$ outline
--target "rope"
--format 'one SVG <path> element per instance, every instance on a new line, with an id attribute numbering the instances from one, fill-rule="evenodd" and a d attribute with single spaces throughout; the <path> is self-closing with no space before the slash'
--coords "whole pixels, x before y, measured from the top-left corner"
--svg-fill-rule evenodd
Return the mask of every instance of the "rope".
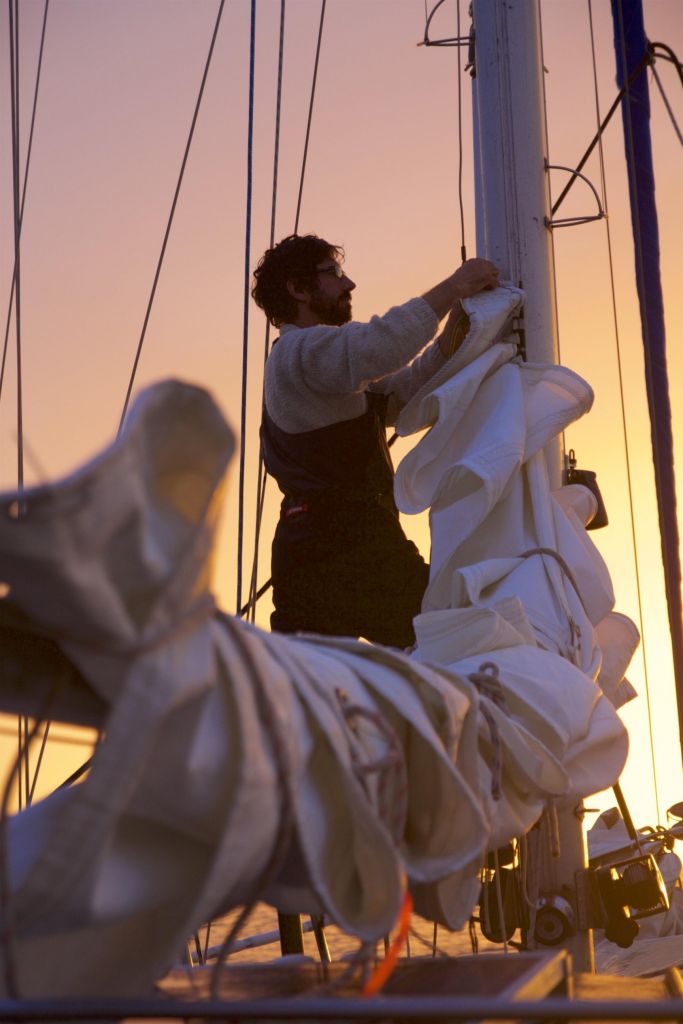
<path id="1" fill-rule="evenodd" d="M 211 41 L 191 124 L 168 220 L 156 269 L 135 357 L 119 423 L 118 434 L 121 433 L 130 400 L 153 303 L 180 192 L 199 112 L 225 2 L 221 0 L 218 11 Z"/>
<path id="2" fill-rule="evenodd" d="M 468 680 L 475 685 L 481 696 L 489 700 L 498 707 L 506 710 L 505 694 L 500 683 L 498 666 L 491 662 L 484 662 L 476 672 L 468 675 Z M 499 801 L 502 793 L 502 747 L 499 730 L 495 718 L 485 704 L 480 703 L 479 708 L 488 726 L 490 735 L 492 752 L 491 778 L 491 794 L 494 801 Z"/>
<path id="3" fill-rule="evenodd" d="M 46 27 L 50 0 L 45 1 L 35 85 L 26 159 L 19 218 L 20 228 L 23 216 L 28 178 L 32 149 L 39 87 L 41 74 Z M 2 392 L 8 347 L 11 317 L 14 301 L 16 277 L 16 261 L 13 268 L 4 339 L 2 361 L 0 368 L 0 399 Z"/>
<path id="4" fill-rule="evenodd" d="M 302 165 L 295 221 L 294 230 L 294 234 L 298 233 L 299 222 L 305 175 L 310 134 L 316 87 L 322 37 L 326 6 L 327 0 L 322 0 L 314 69 L 312 83 Z"/>
<path id="5" fill-rule="evenodd" d="M 599 138 L 599 153 L 601 184 L 603 199 L 603 208 L 606 214 L 605 223 L 610 281 L 610 285 L 622 424 L 622 433 L 624 446 L 632 546 L 638 609 L 638 622 L 640 631 L 651 762 L 657 818 L 661 818 L 659 805 L 657 771 L 654 750 L 654 734 L 649 682 L 648 662 L 639 560 L 636 533 L 630 453 L 625 406 L 624 383 L 616 296 L 616 292 L 605 166 L 602 139 Z M 600 119 L 597 67 L 592 9 L 592 0 L 588 0 L 588 4 L 596 117 L 596 121 Z M 635 77 L 631 76 L 629 84 Z"/>
<path id="6" fill-rule="evenodd" d="M 364 985 L 362 993 L 364 997 L 370 997 L 379 993 L 389 979 L 396 965 L 401 947 L 405 942 L 409 954 L 409 946 L 410 920 L 413 908 L 413 901 L 410 893 L 406 888 L 397 924 L 398 931 L 385 956 L 371 976 Z"/>
<path id="7" fill-rule="evenodd" d="M 242 352 L 242 391 L 240 431 L 238 506 L 237 567 L 236 610 L 239 615 L 242 602 L 242 571 L 244 536 L 244 496 L 246 449 L 246 428 L 248 360 L 249 300 L 252 203 L 253 177 L 253 137 L 254 101 L 256 4 L 255 0 L 251 0 L 249 84 L 248 124 L 247 143 L 247 185 L 244 273 L 243 343 Z"/>
<path id="8" fill-rule="evenodd" d="M 408 800 L 408 784 L 405 760 L 401 746 L 394 730 L 380 713 L 356 704 L 350 704 L 346 695 L 342 690 L 337 689 L 336 694 L 345 720 L 353 732 L 356 720 L 363 719 L 373 724 L 387 744 L 388 751 L 385 756 L 374 762 L 362 763 L 353 747 L 351 749 L 351 759 L 357 776 L 363 783 L 367 776 L 374 774 L 378 775 L 377 795 L 377 809 L 380 819 L 388 828 L 395 845 L 398 846 L 405 828 Z M 396 776 L 396 792 L 389 793 L 389 781 L 392 770 Z"/>
<path id="9" fill-rule="evenodd" d="M 568 564 L 560 554 L 554 549 L 546 547 L 536 547 L 523 552 L 519 557 L 526 558 L 534 556 L 551 556 L 556 560 L 565 576 L 568 580 L 581 604 L 585 607 L 578 585 Z M 567 619 L 570 631 L 571 653 L 571 660 L 578 664 L 577 656 L 581 646 L 581 630 L 572 615 L 564 593 L 554 588 L 559 601 L 563 605 L 563 609 Z M 552 585 L 553 581 L 545 570 Z"/>

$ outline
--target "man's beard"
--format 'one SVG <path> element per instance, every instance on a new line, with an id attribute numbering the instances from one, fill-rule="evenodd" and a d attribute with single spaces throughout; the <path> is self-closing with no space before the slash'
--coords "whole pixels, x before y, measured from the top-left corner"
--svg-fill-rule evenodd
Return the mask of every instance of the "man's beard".
<path id="1" fill-rule="evenodd" d="M 340 326 L 347 323 L 351 320 L 351 299 L 350 292 L 334 298 L 329 297 L 317 289 L 312 295 L 310 301 L 310 308 L 320 319 L 322 324 L 333 326 Z"/>

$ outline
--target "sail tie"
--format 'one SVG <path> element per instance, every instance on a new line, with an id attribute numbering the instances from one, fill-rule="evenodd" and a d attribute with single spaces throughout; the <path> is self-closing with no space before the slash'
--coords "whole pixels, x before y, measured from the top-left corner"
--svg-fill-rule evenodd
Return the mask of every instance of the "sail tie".
<path id="1" fill-rule="evenodd" d="M 582 642 L 582 633 L 580 627 L 572 615 L 564 593 L 555 588 L 558 598 L 563 606 L 569 629 L 569 648 L 565 651 L 561 651 L 562 655 L 576 665 L 580 665 L 580 657 Z M 572 587 L 581 605 L 585 608 L 578 585 L 570 567 L 564 558 L 553 548 L 541 546 L 529 549 L 521 554 L 520 557 L 526 558 L 536 555 L 553 557 L 557 562 L 560 568 Z"/>
<path id="2" fill-rule="evenodd" d="M 478 671 L 468 676 L 469 681 L 475 685 L 481 696 L 489 700 L 498 707 L 507 712 L 505 694 L 499 679 L 499 668 L 494 662 L 485 662 L 480 666 Z M 492 752 L 491 779 L 491 797 L 496 801 L 500 801 L 502 790 L 502 747 L 498 725 L 490 710 L 485 703 L 480 703 L 479 708 L 488 726 L 490 735 Z"/>

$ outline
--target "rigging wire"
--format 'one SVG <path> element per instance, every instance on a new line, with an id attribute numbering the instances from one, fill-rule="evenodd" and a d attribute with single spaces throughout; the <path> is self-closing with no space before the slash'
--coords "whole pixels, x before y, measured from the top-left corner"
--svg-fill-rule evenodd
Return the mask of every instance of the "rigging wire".
<path id="1" fill-rule="evenodd" d="M 651 66 L 651 70 L 655 81 L 678 138 L 679 143 L 683 145 L 683 136 L 677 122 L 672 108 L 667 97 L 654 63 Z"/>
<path id="2" fill-rule="evenodd" d="M 19 38 L 19 12 L 17 0 L 8 0 L 11 92 L 11 115 L 13 188 L 15 293 L 16 297 L 15 312 L 17 395 L 17 472 L 19 493 L 23 492 L 24 480 L 23 453 L 23 407 L 21 325 L 21 286 L 20 239 L 21 219 L 19 189 L 20 167 L 19 140 Z"/>
<path id="3" fill-rule="evenodd" d="M 294 229 L 294 234 L 298 233 L 301 206 L 307 160 L 309 142 L 316 88 L 325 13 L 327 0 L 322 0 L 316 51 L 309 108 L 302 165 Z"/>
<path id="4" fill-rule="evenodd" d="M 31 118 L 28 141 L 19 217 L 20 229 L 23 217 L 34 132 L 38 96 L 41 74 L 48 12 L 50 0 L 45 0 L 45 2 L 38 57 Z M 12 311 L 14 303 L 16 276 L 16 263 L 13 268 L 3 347 L 2 361 L 0 367 L 0 400 L 1 398 L 6 364 Z"/>
<path id="5" fill-rule="evenodd" d="M 17 488 L 19 497 L 16 515 L 21 519 L 24 511 L 22 496 L 24 488 L 22 354 L 21 333 L 21 284 L 20 233 L 21 229 L 20 168 L 19 27 L 19 13 L 18 0 L 8 0 L 9 43 L 10 53 L 12 161 L 14 256 L 16 361 L 17 413 Z M 28 738 L 29 732 L 29 719 L 20 715 L 17 721 L 18 804 L 21 810 L 24 796 L 28 797 L 30 771 Z"/>
<path id="6" fill-rule="evenodd" d="M 39 777 L 43 759 L 47 744 L 51 724 L 51 720 L 47 720 L 46 722 L 36 763 L 33 773 L 33 778 L 30 787 L 27 788 L 27 796 L 26 803 L 29 807 L 33 800 Z"/>
<path id="7" fill-rule="evenodd" d="M 244 495 L 246 444 L 246 406 L 248 362 L 249 301 L 251 230 L 253 177 L 253 138 L 255 57 L 256 0 L 251 0 L 248 123 L 247 152 L 247 185 L 244 276 L 243 344 L 242 357 L 242 391 L 240 431 L 239 478 L 237 556 L 237 585 L 236 612 L 239 616 L 242 601 L 242 572 L 244 533 Z"/>
<path id="8" fill-rule="evenodd" d="M 543 46 L 544 41 L 542 9 L 541 0 L 538 0 L 537 5 L 539 29 L 541 73 L 541 79 L 544 115 L 543 124 L 545 151 L 549 159 L 550 153 L 549 135 L 547 113 L 547 99 L 545 65 Z M 557 361 L 561 363 L 561 349 L 559 325 L 559 314 L 557 298 L 558 293 L 557 280 L 557 271 L 554 244 L 554 237 L 551 231 L 549 238 L 549 243 L 552 284 L 552 314 L 555 338 L 557 339 Z M 549 175 L 547 181 L 548 194 L 547 203 L 551 203 L 551 181 Z M 523 358 L 526 359 L 526 345 L 523 335 L 521 339 L 523 344 L 524 354 Z M 564 456 L 564 435 L 563 433 L 560 443 L 563 456 Z"/>
<path id="9" fill-rule="evenodd" d="M 277 203 L 282 94 L 286 0 L 280 0 L 280 15 L 276 101 L 272 196 L 269 243 L 270 249 L 274 247 Z M 239 610 L 240 615 L 248 614 L 252 622 L 255 618 L 255 606 L 261 594 L 267 592 L 268 585 L 257 590 L 260 538 L 267 483 L 267 476 L 262 452 L 259 448 L 257 484 L 257 500 L 251 582 L 248 602 L 244 609 Z M 264 351 L 264 368 L 270 351 L 270 321 L 266 320 Z"/>
<path id="10" fill-rule="evenodd" d="M 581 171 L 594 149 L 614 114 L 619 109 L 621 102 L 628 90 L 635 82 L 644 69 L 649 66 L 654 70 L 655 59 L 662 59 L 674 64 L 683 86 L 683 70 L 681 64 L 672 48 L 662 42 L 649 42 L 646 52 L 629 77 L 626 84 L 620 89 L 603 121 L 599 125 L 597 132 L 576 167 L 572 176 L 554 204 L 551 211 L 553 216 L 574 184 Z"/>
<path id="11" fill-rule="evenodd" d="M 617 306 L 613 254 L 609 215 L 604 154 L 602 139 L 602 130 L 597 138 L 600 172 L 600 177 L 607 246 L 614 331 L 622 424 L 622 434 L 624 443 L 631 532 L 638 610 L 638 617 L 641 639 L 646 703 L 651 760 L 657 820 L 661 820 L 658 792 L 658 785 L 654 746 L 654 735 L 649 680 L 647 649 L 645 636 L 640 567 L 637 544 L 630 454 L 625 405 L 624 383 Z M 596 120 L 600 125 L 600 110 L 592 0 L 587 0 L 590 35 Z"/>
<path id="12" fill-rule="evenodd" d="M 551 211 L 551 216 L 555 215 L 561 204 L 576 181 L 591 154 L 598 143 L 611 119 L 620 106 L 622 99 L 626 95 L 628 87 L 633 84 L 644 69 L 652 63 L 652 53 L 648 50 L 630 76 L 626 85 L 620 89 L 603 121 L 599 125 L 595 135 L 575 168 L 572 176 L 553 205 Z"/>
<path id="13" fill-rule="evenodd" d="M 187 140 L 175 191 L 150 294 L 146 311 L 129 381 L 118 428 L 118 436 L 121 433 L 128 408 L 154 299 L 179 196 L 196 125 L 223 11 L 225 4 L 225 0 L 220 0 L 219 7 L 196 103 Z"/>
<path id="14" fill-rule="evenodd" d="M 294 228 L 294 234 L 298 233 L 300 215 L 314 105 L 326 6 L 326 0 L 322 0 L 310 97 L 305 140 Z M 249 613 L 254 617 L 254 606 L 261 596 L 266 593 L 272 584 L 272 577 L 267 580 L 259 589 L 255 591 L 256 583 L 255 569 L 252 569 L 251 589 L 249 599 L 244 605 L 240 607 L 240 594 L 238 590 L 237 614 L 243 616 Z M 258 492 L 257 531 L 260 535 L 263 506 L 265 498 L 266 479 L 264 475 L 260 482 L 260 492 Z M 271 248 L 274 242 L 275 200 L 276 178 L 274 173 L 274 193 L 271 220 Z M 278 110 L 276 122 L 276 129 L 279 139 L 279 107 L 281 83 L 278 81 Z M 284 14 L 281 10 L 281 34 L 280 45 L 283 46 L 283 24 Z M 267 333 L 266 348 L 268 345 L 269 333 Z"/>
<path id="15" fill-rule="evenodd" d="M 39 89 L 42 67 L 49 1 L 45 0 L 40 40 L 32 108 L 23 181 L 19 206 L 17 235 L 20 241 L 33 141 Z M 30 804 L 37 780 L 45 742 L 45 737 L 34 775 L 33 785 L 30 785 L 30 766 L 27 741 L 29 729 L 29 719 L 19 715 L 17 722 L 17 739 L 19 762 L 24 768 L 24 776 L 19 771 L 18 786 L 18 802 L 21 807 L 25 792 L 27 805 Z M 16 176 L 18 190 L 19 168 L 19 25 L 17 5 L 14 14 L 14 33 L 10 30 L 10 48 L 16 51 L 16 69 L 11 72 L 12 86 L 16 92 L 16 139 L 17 161 L 13 171 Z M 18 264 L 16 243 L 0 371 L 0 399 L 4 380 L 12 314 L 17 286 Z M 19 428 L 24 416 L 20 413 L 22 396 L 21 381 L 21 361 L 19 357 L 17 364 L 18 374 L 18 427 L 16 436 L 19 455 L 21 487 L 23 483 L 23 470 L 25 441 Z M 21 347 L 19 325 L 17 338 L 18 352 Z M 17 314 L 20 322 L 20 309 L 17 301 Z M 15 126 L 13 122 L 12 129 L 14 144 Z M 12 21 L 12 9 L 10 4 L 10 21 Z"/>
<path id="16" fill-rule="evenodd" d="M 258 563 L 258 541 L 261 526 L 267 476 L 262 473 L 262 459 L 260 458 L 259 467 L 255 549 L 249 598 L 245 604 L 240 606 L 241 593 L 238 597 L 237 614 L 241 616 L 248 615 L 253 620 L 256 602 L 270 589 L 272 578 L 267 580 L 257 591 L 256 586 Z M 320 19 L 306 133 L 294 230 L 297 234 L 298 229 L 315 95 L 326 4 L 326 0 L 322 0 Z M 458 64 L 458 121 L 459 155 L 458 184 L 461 237 L 461 257 L 463 261 L 467 258 L 464 214 L 463 185 L 462 106 L 461 71 Z M 470 37 L 460 38 L 461 25 L 460 18 L 460 0 L 457 0 L 457 39 L 436 43 L 429 40 L 428 33 L 430 22 L 443 0 L 439 1 L 428 16 L 426 0 L 425 1 L 425 45 L 470 45 Z M 282 48 L 281 48 L 278 76 L 278 101 L 276 121 L 276 140 L 279 139 L 279 126 Z M 274 229 L 276 174 L 276 167 L 274 173 L 274 189 L 271 222 L 271 248 L 274 243 Z M 266 333 L 266 359 L 268 354 L 269 324 Z M 395 433 L 387 443 L 391 447 L 398 437 Z M 282 47 L 282 19 L 280 45 Z M 281 11 L 281 20 L 285 15 Z"/>

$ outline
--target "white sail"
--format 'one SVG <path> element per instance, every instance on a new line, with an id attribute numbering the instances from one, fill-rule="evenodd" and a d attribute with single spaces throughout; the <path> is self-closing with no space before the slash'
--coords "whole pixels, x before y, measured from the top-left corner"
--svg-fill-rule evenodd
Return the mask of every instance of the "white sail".
<path id="1" fill-rule="evenodd" d="M 121 438 L 69 479 L 24 495 L 25 516 L 12 518 L 14 494 L 0 499 L 0 562 L 11 600 L 61 646 L 110 709 L 87 780 L 18 814 L 9 821 L 11 903 L 16 922 L 13 950 L 22 995 L 139 992 L 173 963 L 186 936 L 203 921 L 260 893 L 285 910 L 321 910 L 365 942 L 381 938 L 396 918 L 407 876 L 419 913 L 457 928 L 465 922 L 478 898 L 478 870 L 486 850 L 530 828 L 549 799 L 589 793 L 616 780 L 626 758 L 626 733 L 613 708 L 591 677 L 553 651 L 540 649 L 524 607 L 508 601 L 427 613 L 418 624 L 418 657 L 350 641 L 266 634 L 237 620 L 215 616 L 211 588 L 212 544 L 233 437 L 209 394 L 171 381 L 142 392 Z M 484 623 L 474 647 L 464 650 L 456 627 L 457 658 L 425 626 L 432 616 L 462 616 Z M 479 686 L 482 663 L 494 662 L 503 702 Z M 285 809 L 292 810 L 286 849 L 282 829 Z M 494 343 L 501 326 L 493 317 L 486 345 Z M 278 851 L 285 859 L 272 869 Z"/>

